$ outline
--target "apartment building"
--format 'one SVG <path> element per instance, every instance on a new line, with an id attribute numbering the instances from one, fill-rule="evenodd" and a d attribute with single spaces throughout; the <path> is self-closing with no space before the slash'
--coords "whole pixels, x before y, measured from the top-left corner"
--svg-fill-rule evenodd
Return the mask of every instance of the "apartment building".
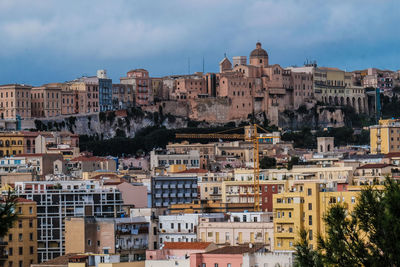
<path id="1" fill-rule="evenodd" d="M 215 222 L 210 221 L 210 218 L 206 217 L 202 217 L 200 220 L 197 233 L 199 242 L 212 242 L 220 246 L 225 245 L 229 245 L 233 246 L 251 243 L 253 244 L 257 243 L 265 245 L 271 250 L 274 246 L 274 230 L 273 215 L 272 213 L 252 212 L 244 212 L 240 213 L 230 213 L 230 217 L 226 220 L 222 222 L 219 221 Z"/>
<path id="2" fill-rule="evenodd" d="M 354 173 L 353 182 L 351 182 L 355 185 L 371 185 L 384 184 L 385 181 L 387 176 L 392 177 L 392 169 L 396 168 L 396 167 L 390 164 L 383 163 L 380 163 L 376 164 L 366 164 L 361 166 L 356 169 Z"/>
<path id="3" fill-rule="evenodd" d="M 85 181 L 75 181 L 15 182 L 15 195 L 37 202 L 37 225 L 38 229 L 37 234 L 38 248 L 37 250 L 39 263 L 59 256 L 65 254 L 65 218 L 78 216 L 79 217 L 95 216 L 96 217 L 119 217 L 122 212 L 122 202 L 121 193 L 115 188 L 106 188 L 102 186 L 101 182 L 89 180 Z"/>
<path id="4" fill-rule="evenodd" d="M 145 259 L 145 252 L 148 248 L 149 224 L 144 217 L 124 218 L 85 218 L 71 217 L 65 219 L 65 253 L 83 253 L 106 254 L 120 254 L 120 260 L 129 262 L 136 261 L 140 261 Z"/>
<path id="5" fill-rule="evenodd" d="M 13 226 L 8 232 L 4 239 L 7 244 L 6 250 L 9 254 L 4 266 L 8 267 L 28 267 L 32 264 L 37 263 L 37 250 L 38 246 L 37 241 L 37 207 L 34 201 L 22 198 L 17 198 L 16 201 L 15 212 L 17 213 L 18 217 Z"/>
<path id="6" fill-rule="evenodd" d="M 55 170 L 62 170 L 61 174 L 65 174 L 70 175 L 73 177 L 82 178 L 84 172 L 92 172 L 97 170 L 112 171 L 116 172 L 116 162 L 114 159 L 110 158 L 97 157 L 79 156 L 80 157 L 73 158 L 68 161 L 61 161 L 61 160 L 54 162 L 54 166 Z M 59 164 L 66 164 L 66 168 L 64 168 Z"/>
<path id="7" fill-rule="evenodd" d="M 178 215 L 163 215 L 159 216 L 159 243 L 160 245 L 166 242 L 197 242 L 197 228 L 199 220 L 200 214 L 180 214 Z"/>
<path id="8" fill-rule="evenodd" d="M 70 82 L 67 82 L 65 86 L 66 91 L 71 91 L 74 93 L 74 97 L 73 101 L 74 105 L 74 113 L 84 114 L 88 113 L 99 112 L 99 86 L 97 77 L 83 77 Z"/>
<path id="9" fill-rule="evenodd" d="M 35 139 L 35 153 L 54 154 L 62 154 L 64 158 L 69 159 L 77 156 L 80 152 L 79 147 L 79 136 L 68 132 L 40 132 Z"/>
<path id="10" fill-rule="evenodd" d="M 112 91 L 113 88 L 112 83 L 112 79 L 107 78 L 107 74 L 106 70 L 99 70 L 97 71 L 97 75 L 99 90 L 99 104 L 100 110 L 98 111 L 106 112 L 104 111 L 109 111 L 113 109 L 112 100 L 112 96 L 113 92 Z"/>
<path id="11" fill-rule="evenodd" d="M 198 199 L 197 182 L 197 177 L 185 177 L 163 176 L 154 176 L 151 181 L 152 207 L 158 208 L 162 207 L 166 208 L 173 204 L 192 203 L 193 200 Z"/>
<path id="12" fill-rule="evenodd" d="M 31 91 L 31 109 L 32 117 L 39 118 L 41 117 L 46 118 L 58 116 L 62 114 L 62 103 L 61 84 L 54 83 L 52 84 L 48 84 L 38 87 L 33 87 Z"/>
<path id="13" fill-rule="evenodd" d="M 188 141 L 184 141 L 180 143 L 170 143 L 166 146 L 166 150 L 171 152 L 172 153 L 181 154 L 188 153 L 192 150 L 196 150 L 199 152 L 200 158 L 200 168 L 205 169 L 207 169 L 210 163 L 215 160 L 215 151 L 216 143 L 209 143 L 205 144 L 195 143 L 189 143 Z"/>
<path id="14" fill-rule="evenodd" d="M 130 84 L 133 86 L 133 90 L 135 95 L 135 101 L 136 105 L 140 106 L 152 104 L 154 100 L 152 92 L 152 81 L 147 70 L 141 69 L 135 69 L 127 72 L 127 76 L 119 79 L 122 84 Z"/>
<path id="15" fill-rule="evenodd" d="M 24 135 L 18 132 L 4 132 L 0 133 L 0 156 L 8 156 L 20 154 L 24 153 Z"/>
<path id="16" fill-rule="evenodd" d="M 308 232 L 308 237 L 313 248 L 317 248 L 317 235 L 325 233 L 325 225 L 323 221 L 323 216 L 328 210 L 331 205 L 337 203 L 343 203 L 351 212 L 356 203 L 360 188 L 347 186 L 346 190 L 338 191 L 338 186 L 329 187 L 325 184 L 317 182 L 298 182 L 285 192 L 273 196 L 273 208 L 275 216 L 274 221 L 275 238 L 273 250 L 282 251 L 295 250 L 294 245 L 298 237 L 298 234 L 301 229 L 306 229 Z"/>
<path id="17" fill-rule="evenodd" d="M 70 86 L 67 84 L 62 84 L 61 87 L 61 104 L 62 102 L 61 109 L 61 115 L 65 115 L 74 114 L 76 113 L 74 99 L 75 99 L 75 95 L 74 91 L 72 91 Z"/>
<path id="18" fill-rule="evenodd" d="M 134 106 L 135 102 L 135 93 L 133 89 L 133 85 L 131 84 L 112 84 L 112 101 L 113 109 L 117 110 L 126 109 L 130 108 L 130 107 Z"/>
<path id="19" fill-rule="evenodd" d="M 254 180 L 252 181 L 222 181 L 222 203 L 240 203 L 245 204 L 254 205 Z M 273 208 L 273 195 L 282 192 L 287 185 L 286 181 L 274 181 L 276 180 L 269 181 L 261 180 L 260 183 L 259 197 L 261 210 L 264 211 L 272 212 Z"/>
<path id="20" fill-rule="evenodd" d="M 370 150 L 371 154 L 387 154 L 393 152 L 400 152 L 400 119 L 388 119 L 386 120 L 379 120 L 379 124 L 377 125 L 370 126 Z"/>
<path id="21" fill-rule="evenodd" d="M 9 119 L 14 120 L 18 118 L 23 119 L 27 118 L 31 118 L 31 92 L 32 86 L 20 84 L 11 84 L 7 85 L 0 85 L 0 115 L 1 119 Z"/>
<path id="22" fill-rule="evenodd" d="M 169 151 L 161 150 L 152 150 L 150 153 L 150 167 L 153 171 L 156 168 L 165 168 L 171 165 L 184 165 L 186 169 L 199 168 L 200 160 L 200 155 L 199 151 L 195 150 L 191 150 L 185 153 L 173 153 Z"/>

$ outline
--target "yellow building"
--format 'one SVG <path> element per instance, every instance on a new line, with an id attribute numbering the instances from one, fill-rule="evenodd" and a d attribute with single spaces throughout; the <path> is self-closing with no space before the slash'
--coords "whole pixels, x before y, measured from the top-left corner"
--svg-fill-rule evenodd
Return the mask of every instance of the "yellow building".
<path id="1" fill-rule="evenodd" d="M 387 154 L 393 152 L 400 152 L 400 119 L 389 119 L 385 120 L 379 120 L 379 125 L 370 126 L 370 144 L 371 154 Z"/>
<path id="2" fill-rule="evenodd" d="M 36 202 L 18 197 L 16 206 L 16 210 L 18 217 L 16 221 L 4 239 L 8 244 L 7 246 L 8 258 L 4 265 L 8 267 L 28 267 L 32 264 L 37 263 L 37 209 Z"/>
<path id="3" fill-rule="evenodd" d="M 5 156 L 15 155 L 24 153 L 24 135 L 20 133 L 14 132 L 3 132 L 1 133 L 0 134 L 0 157 Z"/>
<path id="4" fill-rule="evenodd" d="M 298 183 L 293 186 L 291 190 L 280 194 L 273 195 L 273 208 L 275 216 L 274 221 L 274 250 L 294 250 L 295 243 L 298 239 L 300 230 L 305 228 L 309 234 L 310 244 L 315 248 L 317 245 L 317 234 L 325 232 L 325 225 L 323 221 L 324 214 L 328 211 L 330 205 L 337 203 L 343 203 L 351 212 L 356 204 L 357 197 L 360 192 L 360 187 L 347 186 L 347 191 L 330 191 L 325 184 L 314 182 L 308 182 L 304 183 Z"/>

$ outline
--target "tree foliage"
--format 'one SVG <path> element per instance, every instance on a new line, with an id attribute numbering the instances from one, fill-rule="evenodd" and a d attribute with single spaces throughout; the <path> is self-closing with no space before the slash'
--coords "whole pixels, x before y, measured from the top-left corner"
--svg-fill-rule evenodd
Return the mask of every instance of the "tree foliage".
<path id="1" fill-rule="evenodd" d="M 7 233 L 9 229 L 13 226 L 14 221 L 17 219 L 17 215 L 15 211 L 15 202 L 16 198 L 15 195 L 13 195 L 11 191 L 8 191 L 8 194 L 4 196 L 2 201 L 0 203 L 0 238 L 4 237 Z"/>
<path id="2" fill-rule="evenodd" d="M 276 160 L 275 158 L 267 157 L 263 157 L 260 161 L 260 168 L 262 169 L 266 169 L 275 168 L 276 166 Z"/>
<path id="3" fill-rule="evenodd" d="M 398 182 L 391 179 L 387 178 L 384 190 L 379 191 L 370 187 L 363 189 L 357 199 L 357 203 L 353 211 L 349 213 L 344 205 L 340 203 L 332 205 L 324 217 L 326 230 L 323 236 L 318 235 L 318 249 L 305 249 L 307 237 L 300 233 L 300 240 L 296 245 L 296 261 L 299 266 L 319 266 L 314 264 L 309 265 L 311 258 L 315 257 L 320 258 L 325 266 L 400 266 L 400 218 L 400 186 Z"/>

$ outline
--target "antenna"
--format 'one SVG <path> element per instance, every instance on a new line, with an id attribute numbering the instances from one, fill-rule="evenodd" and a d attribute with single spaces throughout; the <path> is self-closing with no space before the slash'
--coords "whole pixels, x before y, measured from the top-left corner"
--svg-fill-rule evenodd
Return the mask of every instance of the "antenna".
<path id="1" fill-rule="evenodd" d="M 188 75 L 190 75 L 190 56 L 188 59 Z"/>
<path id="2" fill-rule="evenodd" d="M 202 62 L 202 71 L 204 75 L 204 70 L 205 72 L 204 68 L 205 62 L 204 57 L 203 55 Z"/>

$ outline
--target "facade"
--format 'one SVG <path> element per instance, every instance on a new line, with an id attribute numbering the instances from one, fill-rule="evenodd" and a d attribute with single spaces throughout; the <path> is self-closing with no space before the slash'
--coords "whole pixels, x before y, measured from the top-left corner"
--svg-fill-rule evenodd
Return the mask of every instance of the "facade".
<path id="1" fill-rule="evenodd" d="M 180 154 L 190 153 L 191 150 L 195 150 L 199 151 L 200 159 L 200 168 L 205 169 L 209 168 L 208 167 L 209 163 L 215 159 L 215 150 L 216 144 L 214 143 L 203 144 L 197 143 L 190 143 L 186 141 L 184 141 L 180 143 L 171 143 L 166 146 L 167 150 L 173 153 Z"/>
<path id="2" fill-rule="evenodd" d="M 4 239 L 7 243 L 6 251 L 8 252 L 8 256 L 7 260 L 3 265 L 7 267 L 28 267 L 32 264 L 37 264 L 37 251 L 38 247 L 37 240 L 37 209 L 36 204 L 34 201 L 21 198 L 16 198 L 16 213 L 18 214 L 18 218 L 14 225 L 7 234 Z"/>
<path id="3" fill-rule="evenodd" d="M 16 84 L 9 85 L 0 85 L 0 115 L 1 119 L 15 120 L 18 118 L 23 119 L 27 118 L 31 118 L 31 90 L 32 86 Z"/>
<path id="4" fill-rule="evenodd" d="M 153 103 L 152 85 L 152 81 L 147 70 L 141 69 L 134 69 L 127 72 L 127 76 L 120 79 L 121 84 L 130 84 L 133 86 L 133 90 L 135 95 L 135 101 L 136 105 L 141 106 L 148 105 Z"/>
<path id="5" fill-rule="evenodd" d="M 24 153 L 24 144 L 25 142 L 24 135 L 18 132 L 2 132 L 4 133 L 0 133 L 0 156 L 8 156 L 20 154 Z"/>
<path id="6" fill-rule="evenodd" d="M 19 196 L 37 202 L 37 221 L 38 261 L 42 262 L 59 256 L 65 254 L 65 218 L 70 217 L 79 216 L 84 217 L 88 216 L 103 217 L 116 217 L 120 216 L 122 208 L 122 200 L 120 192 L 113 188 L 105 188 L 97 181 L 50 181 L 46 182 L 19 182 L 15 183 L 15 193 Z"/>
<path id="7" fill-rule="evenodd" d="M 79 153 L 79 136 L 68 132 L 40 132 L 36 137 L 34 141 L 35 153 L 51 154 L 62 154 L 63 158 L 70 159 L 77 156 Z"/>
<path id="8" fill-rule="evenodd" d="M 113 95 L 112 88 L 112 80 L 107 77 L 107 75 L 106 70 L 98 70 L 97 72 L 99 95 L 99 104 L 100 110 L 98 111 L 106 112 L 104 111 L 109 111 L 113 109 L 112 100 L 112 93 Z"/>
<path id="9" fill-rule="evenodd" d="M 112 84 L 112 101 L 113 109 L 118 110 L 122 109 L 126 109 L 134 106 L 135 104 L 135 93 L 133 89 L 133 85 L 131 84 Z"/>
<path id="10" fill-rule="evenodd" d="M 159 216 L 159 243 L 160 245 L 166 242 L 197 242 L 197 228 L 199 220 L 200 214 L 181 214 L 179 215 L 163 215 Z"/>
<path id="11" fill-rule="evenodd" d="M 112 171 L 116 171 L 116 160 L 108 158 L 94 157 L 80 156 L 71 159 L 67 162 L 67 166 L 65 174 L 69 174 L 74 177 L 82 178 L 84 172 L 92 172 L 97 170 Z"/>
<path id="12" fill-rule="evenodd" d="M 206 217 L 201 218 L 197 232 L 198 240 L 202 242 L 212 242 L 218 245 L 232 245 L 230 246 L 242 245 L 250 243 L 254 244 L 256 243 L 264 245 L 271 249 L 274 247 L 274 232 L 273 213 L 247 212 L 243 212 L 241 213 L 230 213 L 230 217 L 228 220 L 221 222 L 220 221 L 214 222 L 210 221 L 210 218 Z"/>
<path id="13" fill-rule="evenodd" d="M 351 212 L 357 201 L 357 196 L 361 188 L 351 188 L 350 186 L 344 191 L 337 191 L 338 187 L 328 188 L 326 184 L 315 182 L 298 182 L 290 189 L 283 193 L 274 195 L 273 200 L 274 213 L 276 214 L 274 221 L 274 239 L 275 237 L 273 251 L 286 251 L 295 249 L 294 245 L 297 239 L 300 229 L 306 229 L 308 232 L 308 236 L 311 246 L 317 248 L 317 235 L 325 233 L 325 225 L 323 221 L 323 214 L 328 211 L 330 205 L 337 203 L 343 203 Z"/>
<path id="14" fill-rule="evenodd" d="M 33 87 L 31 91 L 31 109 L 32 117 L 39 118 L 46 118 L 58 116 L 62 114 L 62 103 L 61 84 L 48 84 L 38 87 Z"/>
<path id="15" fill-rule="evenodd" d="M 379 120 L 379 125 L 370 126 L 370 144 L 371 154 L 387 154 L 393 152 L 400 152 L 400 119 L 388 119 L 386 120 Z"/>
<path id="16" fill-rule="evenodd" d="M 185 153 L 172 153 L 169 151 L 164 151 L 152 150 L 150 153 L 150 167 L 152 170 L 156 168 L 163 168 L 167 167 L 171 165 L 184 165 L 186 169 L 199 168 L 200 160 L 200 153 L 196 150 L 192 150 Z"/>
<path id="17" fill-rule="evenodd" d="M 121 261 L 139 261 L 145 259 L 145 252 L 148 247 L 149 224 L 143 217 L 127 218 L 80 218 L 74 217 L 65 219 L 65 253 L 83 253 L 106 254 L 114 254 L 119 253 Z"/>
<path id="18" fill-rule="evenodd" d="M 162 176 L 157 176 L 151 178 L 152 207 L 157 208 L 165 207 L 166 208 L 173 204 L 191 203 L 198 198 L 197 185 L 197 177 L 184 177 Z"/>

